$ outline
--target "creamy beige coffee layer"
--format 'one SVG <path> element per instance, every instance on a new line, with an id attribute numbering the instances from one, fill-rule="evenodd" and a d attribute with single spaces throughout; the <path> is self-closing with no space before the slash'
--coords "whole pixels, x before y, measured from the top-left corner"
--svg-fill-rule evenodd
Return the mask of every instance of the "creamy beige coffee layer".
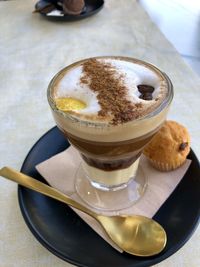
<path id="1" fill-rule="evenodd" d="M 140 158 L 138 158 L 134 163 L 129 166 L 129 167 L 118 170 L 112 171 L 106 171 L 99 169 L 96 168 L 89 165 L 85 162 L 83 160 L 82 166 L 87 175 L 91 180 L 96 182 L 102 185 L 113 186 L 121 185 L 127 183 L 128 181 L 136 176 Z"/>
<path id="2" fill-rule="evenodd" d="M 162 104 L 168 94 L 168 86 L 166 78 L 158 69 L 151 65 L 134 59 L 114 57 L 102 57 L 96 59 L 100 72 L 103 65 L 103 71 L 107 71 L 112 74 L 110 83 L 104 83 L 105 89 L 102 94 L 106 97 L 106 92 L 110 95 L 111 88 L 114 92 L 110 85 L 116 84 L 124 90 L 123 100 L 129 104 L 132 110 L 130 120 L 117 122 L 114 126 L 113 122 L 114 116 L 112 112 L 112 108 L 115 108 L 115 97 L 111 103 L 111 110 L 106 112 L 102 117 L 102 101 L 98 99 L 99 95 L 99 91 L 94 91 L 91 84 L 93 78 L 90 77 L 91 69 L 87 72 L 85 66 L 91 60 L 84 60 L 76 63 L 64 69 L 55 77 L 51 83 L 51 96 L 55 112 L 53 114 L 59 127 L 75 136 L 88 140 L 108 142 L 123 141 L 139 137 L 158 128 L 166 116 L 167 109 L 164 109 L 155 116 L 151 116 Z M 77 110 L 73 110 L 65 112 L 57 109 L 55 103 L 58 98 L 74 98 L 82 101 L 86 104 L 84 109 Z M 141 85 L 147 85 L 153 87 L 152 100 L 146 100 L 141 97 L 142 94 L 138 88 Z M 147 116 L 151 117 L 147 120 L 142 120 Z M 98 79 L 98 71 L 95 74 Z M 122 104 L 119 108 L 123 109 Z"/>

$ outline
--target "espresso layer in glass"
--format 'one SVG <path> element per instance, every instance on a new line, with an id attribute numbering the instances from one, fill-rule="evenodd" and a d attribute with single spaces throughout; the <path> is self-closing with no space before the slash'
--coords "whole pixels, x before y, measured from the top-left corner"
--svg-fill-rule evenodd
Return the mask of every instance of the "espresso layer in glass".
<path id="1" fill-rule="evenodd" d="M 96 142 L 82 139 L 78 137 L 72 135 L 61 128 L 61 130 L 69 141 L 80 153 L 82 157 L 88 165 L 101 169 L 105 171 L 111 171 L 126 168 L 133 164 L 137 160 L 141 153 L 141 151 L 144 147 L 151 139 L 155 133 L 155 131 L 152 132 L 139 138 L 118 142 Z"/>

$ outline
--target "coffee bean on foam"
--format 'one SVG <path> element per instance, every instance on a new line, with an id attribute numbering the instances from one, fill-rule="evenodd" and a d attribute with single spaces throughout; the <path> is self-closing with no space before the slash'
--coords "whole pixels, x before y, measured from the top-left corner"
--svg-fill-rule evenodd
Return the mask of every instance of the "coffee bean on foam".
<path id="1" fill-rule="evenodd" d="M 142 84 L 137 86 L 138 87 L 138 91 L 143 94 L 147 93 L 151 93 L 152 94 L 154 90 L 154 87 L 153 87 L 149 85 L 145 85 Z"/>

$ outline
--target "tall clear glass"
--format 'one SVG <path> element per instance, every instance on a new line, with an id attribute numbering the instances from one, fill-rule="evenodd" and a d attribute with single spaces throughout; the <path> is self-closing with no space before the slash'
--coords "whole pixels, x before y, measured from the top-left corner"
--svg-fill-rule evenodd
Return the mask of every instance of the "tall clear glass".
<path id="1" fill-rule="evenodd" d="M 78 150 L 82 158 L 82 162 L 81 166 L 77 166 L 77 175 L 75 185 L 78 194 L 87 204 L 93 207 L 106 210 L 117 210 L 122 209 L 131 205 L 143 196 L 148 182 L 148 177 L 145 177 L 139 162 L 142 151 L 146 145 L 156 133 L 162 125 L 166 118 L 170 104 L 173 98 L 173 87 L 171 82 L 167 75 L 154 66 L 148 63 L 137 59 L 124 57 L 105 57 L 141 64 L 158 73 L 161 78 L 166 81 L 167 87 L 167 93 L 165 98 L 156 109 L 143 117 L 122 124 L 112 125 L 105 123 L 100 123 L 92 121 L 86 121 L 71 114 L 57 109 L 54 98 L 54 89 L 59 79 L 68 71 L 85 62 L 85 60 L 80 61 L 68 66 L 59 72 L 51 81 L 48 88 L 48 99 L 52 112 L 53 116 L 58 127 L 73 147 Z"/>

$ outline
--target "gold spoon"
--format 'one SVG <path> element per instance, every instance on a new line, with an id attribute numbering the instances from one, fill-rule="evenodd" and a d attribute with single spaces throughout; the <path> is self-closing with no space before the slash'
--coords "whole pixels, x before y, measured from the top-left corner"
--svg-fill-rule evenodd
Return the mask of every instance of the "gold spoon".
<path id="1" fill-rule="evenodd" d="M 99 222 L 102 226 L 110 238 L 124 251 L 133 255 L 142 256 L 150 256 L 155 255 L 161 252 L 165 248 L 167 238 L 164 228 L 152 219 L 142 216 L 135 215 L 131 216 L 123 215 L 125 216 L 105 216 L 97 214 L 84 206 L 78 203 L 64 194 L 53 188 L 33 178 L 22 173 L 12 169 L 8 167 L 3 167 L 0 171 L 0 175 L 21 185 L 50 197 L 67 204 L 82 211 L 91 216 Z"/>

